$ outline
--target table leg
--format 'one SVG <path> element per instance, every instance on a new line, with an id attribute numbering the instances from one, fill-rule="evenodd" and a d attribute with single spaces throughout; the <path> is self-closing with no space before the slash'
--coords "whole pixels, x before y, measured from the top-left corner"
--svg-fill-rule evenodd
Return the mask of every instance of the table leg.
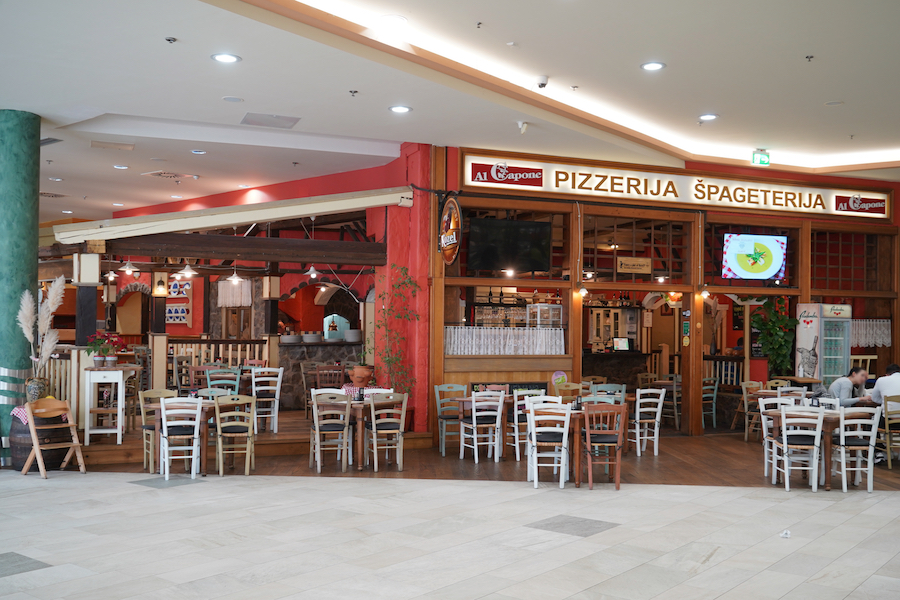
<path id="1" fill-rule="evenodd" d="M 116 383 L 117 389 L 117 398 L 118 402 L 117 407 L 117 445 L 122 445 L 123 437 L 126 423 L 125 422 L 125 399 L 126 395 L 125 390 L 125 376 L 121 374 L 119 379 Z M 119 373 L 122 374 L 121 370 Z"/>
<path id="2" fill-rule="evenodd" d="M 832 455 L 832 438 L 833 430 L 826 428 L 823 432 L 823 445 L 825 474 L 825 491 L 831 491 Z"/>
<path id="3" fill-rule="evenodd" d="M 365 440 L 364 413 L 363 408 L 358 409 L 354 409 L 356 416 L 356 429 L 355 433 L 356 437 L 356 452 L 357 470 L 363 470 L 365 447 Z"/>
<path id="4" fill-rule="evenodd" d="M 574 455 L 573 460 L 573 480 L 574 478 L 576 488 L 580 487 L 582 482 L 582 454 L 581 419 L 577 418 L 573 418 L 572 421 L 575 426 L 575 429 L 573 433 L 574 437 L 573 451 Z"/>
<path id="5" fill-rule="evenodd" d="M 162 475 L 163 469 L 162 463 L 163 457 L 161 446 L 161 437 L 162 423 L 161 410 L 155 410 L 155 431 L 156 443 L 155 447 L 157 472 Z"/>

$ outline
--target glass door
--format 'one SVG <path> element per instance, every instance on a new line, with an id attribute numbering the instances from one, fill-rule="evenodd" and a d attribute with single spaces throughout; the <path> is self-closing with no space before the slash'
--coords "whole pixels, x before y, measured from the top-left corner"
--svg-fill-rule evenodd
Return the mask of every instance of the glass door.
<path id="1" fill-rule="evenodd" d="M 836 379 L 847 374 L 849 367 L 849 350 L 850 320 L 833 320 L 825 319 L 823 323 L 823 332 L 821 378 L 824 386 L 828 387 Z"/>

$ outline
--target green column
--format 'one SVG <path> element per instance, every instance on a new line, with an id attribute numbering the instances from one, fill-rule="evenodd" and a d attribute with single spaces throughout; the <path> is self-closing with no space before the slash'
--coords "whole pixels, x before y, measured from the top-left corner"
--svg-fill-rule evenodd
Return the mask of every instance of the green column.
<path id="1" fill-rule="evenodd" d="M 31 374 L 30 348 L 17 323 L 17 316 L 22 292 L 27 289 L 37 290 L 37 266 L 39 201 L 40 117 L 32 113 L 10 110 L 0 110 L 0 403 L 21 403 L 24 399 L 24 379 Z"/>

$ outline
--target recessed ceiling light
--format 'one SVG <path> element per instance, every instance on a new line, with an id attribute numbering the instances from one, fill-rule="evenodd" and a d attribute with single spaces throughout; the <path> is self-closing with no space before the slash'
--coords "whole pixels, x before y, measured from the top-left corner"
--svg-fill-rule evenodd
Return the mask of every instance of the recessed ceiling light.
<path id="1" fill-rule="evenodd" d="M 706 113 L 708 114 L 703 114 L 698 117 L 702 121 L 710 121 L 714 120 L 718 118 L 717 114 Z"/>
<path id="2" fill-rule="evenodd" d="M 122 207 L 125 205 L 122 203 L 112 203 L 112 206 L 118 207 Z"/>
<path id="3" fill-rule="evenodd" d="M 657 71 L 662 69 L 666 67 L 666 64 L 661 62 L 648 62 L 641 65 L 641 69 L 648 71 Z"/>
<path id="4" fill-rule="evenodd" d="M 828 101 L 823 104 L 826 106 L 840 106 L 844 104 L 844 102 L 842 101 Z"/>
<path id="5" fill-rule="evenodd" d="M 223 63 L 234 63 L 238 62 L 242 60 L 239 56 L 231 54 L 223 53 L 219 53 L 211 56 L 212 59 Z"/>
<path id="6" fill-rule="evenodd" d="M 242 188 L 247 188 L 251 187 L 251 186 L 244 184 L 242 184 L 237 187 Z"/>
<path id="7" fill-rule="evenodd" d="M 171 198 L 176 199 L 181 199 L 184 197 L 180 195 L 171 195 Z"/>
<path id="8" fill-rule="evenodd" d="M 243 102 L 244 100 L 245 99 L 239 97 L 233 96 L 226 96 L 222 97 L 223 101 L 235 103 Z"/>
<path id="9" fill-rule="evenodd" d="M 51 177 L 47 178 L 51 181 L 58 182 L 64 181 L 63 180 L 62 178 Z"/>
<path id="10" fill-rule="evenodd" d="M 389 108 L 391 109 L 390 110 L 395 113 L 402 114 L 410 112 L 412 110 L 410 107 L 402 106 L 393 106 Z"/>
<path id="11" fill-rule="evenodd" d="M 126 165 L 114 165 L 114 168 L 117 169 L 124 170 L 130 168 Z"/>
<path id="12" fill-rule="evenodd" d="M 64 214 L 73 214 L 73 211 L 69 210 L 62 210 L 61 212 Z"/>
<path id="13" fill-rule="evenodd" d="M 207 152 L 203 150 L 199 150 L 195 149 L 196 150 L 192 150 L 191 153 L 197 155 L 205 155 Z"/>

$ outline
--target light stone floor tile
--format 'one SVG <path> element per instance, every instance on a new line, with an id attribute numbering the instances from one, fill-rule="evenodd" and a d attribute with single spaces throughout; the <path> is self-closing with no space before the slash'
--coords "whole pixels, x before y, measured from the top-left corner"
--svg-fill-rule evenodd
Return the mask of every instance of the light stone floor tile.
<path id="1" fill-rule="evenodd" d="M 620 492 L 603 485 L 592 491 L 543 483 L 537 490 L 525 482 L 281 477 L 207 478 L 194 485 L 144 485 L 160 478 L 111 473 L 53 473 L 52 483 L 0 470 L 0 547 L 4 551 L 48 564 L 42 569 L 0 577 L 0 600 L 225 598 L 237 600 L 392 598 L 468 599 L 679 600 L 784 598 L 788 600 L 900 599 L 900 492 L 811 492 L 802 485 L 788 494 L 781 488 L 719 488 L 707 486 L 624 485 Z M 784 528 L 793 532 L 789 540 L 778 536 Z"/>

